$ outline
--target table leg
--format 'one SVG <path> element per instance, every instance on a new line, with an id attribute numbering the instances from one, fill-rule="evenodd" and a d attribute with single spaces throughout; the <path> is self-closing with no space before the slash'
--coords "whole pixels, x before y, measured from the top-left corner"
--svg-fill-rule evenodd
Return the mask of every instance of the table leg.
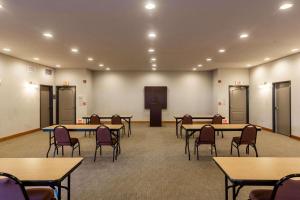
<path id="1" fill-rule="evenodd" d="M 128 133 L 130 137 L 131 135 L 131 118 L 129 118 L 128 127 Z"/>
<path id="2" fill-rule="evenodd" d="M 121 150 L 120 139 L 120 130 L 118 130 L 117 133 L 118 140 L 119 150 L 119 154 L 121 154 Z"/>
<path id="3" fill-rule="evenodd" d="M 58 191 L 57 196 L 58 200 L 61 200 L 61 182 L 59 182 L 57 186 L 58 188 L 57 187 Z"/>
<path id="4" fill-rule="evenodd" d="M 178 139 L 178 119 L 176 117 L 176 135 Z"/>
<path id="5" fill-rule="evenodd" d="M 51 137 L 52 133 L 51 135 L 52 131 L 49 131 L 49 146 L 46 156 L 47 158 L 51 149 L 52 143 L 51 144 L 52 135 Z"/>
<path id="6" fill-rule="evenodd" d="M 69 200 L 71 199 L 71 182 L 70 184 L 71 180 L 71 173 L 68 177 L 67 181 L 68 183 L 67 182 L 68 186 L 68 190 L 67 193 L 68 191 L 67 198 Z"/>
<path id="7" fill-rule="evenodd" d="M 234 184 L 232 187 L 232 199 L 235 200 L 236 200 L 236 187 Z"/>
<path id="8" fill-rule="evenodd" d="M 228 200 L 228 179 L 226 175 L 225 176 L 225 200 Z"/>
<path id="9" fill-rule="evenodd" d="M 189 161 L 190 159 L 190 152 L 189 139 L 189 135 L 187 130 L 186 133 L 186 138 L 187 146 Z"/>

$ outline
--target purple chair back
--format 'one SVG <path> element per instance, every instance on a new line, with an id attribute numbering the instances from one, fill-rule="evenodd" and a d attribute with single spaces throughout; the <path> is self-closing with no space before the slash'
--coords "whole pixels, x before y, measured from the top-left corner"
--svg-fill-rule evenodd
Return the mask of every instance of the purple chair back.
<path id="1" fill-rule="evenodd" d="M 0 173 L 0 199 L 7 200 L 29 200 L 29 199 L 24 187 L 20 181 L 15 177 L 9 174 L 4 173 Z"/>
<path id="2" fill-rule="evenodd" d="M 122 120 L 120 116 L 118 115 L 113 115 L 111 119 L 111 124 L 122 124 Z"/>
<path id="3" fill-rule="evenodd" d="M 198 143 L 204 142 L 212 144 L 216 143 L 215 142 L 215 132 L 214 127 L 213 127 L 210 125 L 206 125 L 202 127 L 200 133 L 198 142 L 200 142 Z"/>
<path id="4" fill-rule="evenodd" d="M 109 128 L 103 125 L 101 125 L 97 128 L 96 133 L 96 144 L 99 145 L 111 145 L 112 143 L 112 136 L 110 131 Z"/>
<path id="5" fill-rule="evenodd" d="M 278 181 L 273 190 L 272 195 L 272 200 L 293 200 L 300 199 L 300 182 L 299 178 L 298 180 L 291 179 L 293 178 L 300 177 L 300 174 L 293 174 L 283 178 L 279 181 Z"/>
<path id="6" fill-rule="evenodd" d="M 242 132 L 240 139 L 240 144 L 256 144 L 257 130 L 256 126 L 252 125 L 248 125 L 246 126 L 245 126 Z"/>
<path id="7" fill-rule="evenodd" d="M 54 131 L 54 135 L 55 141 L 57 145 L 71 145 L 71 139 L 69 133 L 69 131 L 63 126 L 58 126 L 56 127 L 55 127 Z"/>
<path id="8" fill-rule="evenodd" d="M 212 124 L 222 124 L 223 117 L 221 115 L 217 114 L 215 115 L 214 116 L 212 120 Z"/>
<path id="9" fill-rule="evenodd" d="M 193 124 L 193 119 L 191 115 L 186 114 L 186 115 L 183 116 L 182 120 L 182 124 Z"/>
<path id="10" fill-rule="evenodd" d="M 101 124 L 100 121 L 100 117 L 96 114 L 92 114 L 94 115 L 91 115 L 90 119 L 89 123 L 90 121 L 90 124 Z"/>

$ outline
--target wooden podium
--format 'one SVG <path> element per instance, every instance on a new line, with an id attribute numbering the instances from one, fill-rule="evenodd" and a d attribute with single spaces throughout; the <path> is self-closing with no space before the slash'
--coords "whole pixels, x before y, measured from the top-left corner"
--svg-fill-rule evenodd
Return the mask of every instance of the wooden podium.
<path id="1" fill-rule="evenodd" d="M 154 103 L 150 104 L 150 127 L 161 127 L 162 125 L 162 108 L 160 104 L 161 103 Z"/>

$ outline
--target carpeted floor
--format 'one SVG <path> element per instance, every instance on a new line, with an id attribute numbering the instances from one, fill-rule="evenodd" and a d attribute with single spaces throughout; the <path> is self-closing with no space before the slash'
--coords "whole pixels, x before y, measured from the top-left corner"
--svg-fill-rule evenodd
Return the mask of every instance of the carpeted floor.
<path id="1" fill-rule="evenodd" d="M 213 200 L 220 200 L 224 199 L 224 176 L 213 161 L 210 155 L 209 147 L 201 147 L 199 160 L 192 154 L 192 161 L 188 161 L 187 155 L 184 154 L 184 140 L 175 138 L 175 124 L 168 124 L 161 128 L 151 128 L 144 124 L 133 124 L 133 134 L 130 138 L 122 137 L 121 141 L 122 149 L 122 153 L 114 164 L 112 161 L 112 151 L 110 147 L 105 148 L 101 157 L 98 156 L 96 163 L 93 162 L 93 156 L 95 145 L 95 136 L 84 137 L 84 134 L 76 133 L 71 133 L 72 136 L 79 137 L 82 148 L 82 155 L 85 159 L 83 163 L 72 175 L 72 199 L 77 200 L 120 200 L 135 199 L 148 200 L 161 199 L 180 200 L 184 199 Z M 47 149 L 48 139 L 47 134 L 40 132 L 0 143 L 0 157 L 44 157 Z M 258 149 L 260 156 L 299 156 L 300 150 L 300 142 L 285 136 L 262 131 L 258 137 Z M 217 137 L 216 143 L 219 156 L 229 156 L 231 138 L 240 134 L 238 133 L 228 132 L 224 132 L 226 138 Z M 242 189 L 238 199 L 247 199 L 248 193 L 253 188 L 247 187 Z M 254 156 L 254 152 L 250 149 L 250 156 Z M 64 155 L 70 155 L 70 151 L 66 151 Z M 244 157 L 246 151 L 242 150 Z"/>

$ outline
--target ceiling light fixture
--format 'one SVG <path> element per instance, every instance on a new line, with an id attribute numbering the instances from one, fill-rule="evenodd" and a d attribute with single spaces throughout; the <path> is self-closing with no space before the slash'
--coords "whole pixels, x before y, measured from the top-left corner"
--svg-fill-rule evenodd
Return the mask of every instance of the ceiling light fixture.
<path id="1" fill-rule="evenodd" d="M 157 67 L 157 64 L 152 64 L 152 67 Z"/>
<path id="2" fill-rule="evenodd" d="M 203 67 L 203 65 L 202 64 L 198 64 L 198 67 Z"/>
<path id="3" fill-rule="evenodd" d="M 11 49 L 9 48 L 3 48 L 3 51 L 7 52 L 11 52 Z"/>
<path id="4" fill-rule="evenodd" d="M 106 71 L 110 71 L 110 68 L 108 67 L 107 66 Z"/>
<path id="5" fill-rule="evenodd" d="M 293 49 L 292 48 L 291 52 L 298 52 L 300 50 L 297 48 Z"/>
<path id="6" fill-rule="evenodd" d="M 101 67 L 104 67 L 104 64 L 100 64 L 97 66 Z"/>
<path id="7" fill-rule="evenodd" d="M 44 32 L 43 35 L 44 37 L 49 39 L 53 38 L 53 34 L 49 32 Z"/>
<path id="8" fill-rule="evenodd" d="M 211 62 L 212 60 L 212 58 L 207 58 L 206 60 L 207 62 Z"/>
<path id="9" fill-rule="evenodd" d="M 1 5 L 0 3 L 0 9 L 4 8 L 3 7 L 2 3 Z"/>
<path id="10" fill-rule="evenodd" d="M 226 49 L 219 49 L 218 52 L 221 53 L 225 53 L 226 51 Z"/>
<path id="11" fill-rule="evenodd" d="M 252 65 L 251 64 L 247 64 L 247 67 L 252 67 Z"/>
<path id="12" fill-rule="evenodd" d="M 243 39 L 250 37 L 249 36 L 249 34 L 247 33 L 242 33 L 241 35 L 240 33 L 240 38 Z"/>
<path id="13" fill-rule="evenodd" d="M 286 10 L 293 7 L 294 4 L 292 3 L 284 3 L 280 5 L 279 9 L 282 10 Z"/>
<path id="14" fill-rule="evenodd" d="M 95 60 L 91 57 L 88 57 L 87 60 L 89 61 L 93 61 Z"/>
<path id="15" fill-rule="evenodd" d="M 71 48 L 71 52 L 74 53 L 79 53 L 79 49 L 77 48 Z"/>
<path id="16" fill-rule="evenodd" d="M 59 64 L 54 65 L 58 68 L 60 68 L 62 66 Z"/>
<path id="17" fill-rule="evenodd" d="M 267 57 L 263 60 L 265 61 L 269 61 L 270 59 L 271 58 Z"/>
<path id="18" fill-rule="evenodd" d="M 37 61 L 41 60 L 37 57 L 34 57 L 33 60 Z"/>
<path id="19" fill-rule="evenodd" d="M 193 68 L 193 71 L 196 71 L 197 69 L 198 68 Z"/>
<path id="20" fill-rule="evenodd" d="M 157 60 L 157 59 L 153 57 L 152 59 L 151 57 L 151 61 L 153 61 L 153 62 Z"/>
<path id="21" fill-rule="evenodd" d="M 152 10 L 156 8 L 156 4 L 152 2 L 147 2 L 145 5 L 145 9 L 150 10 Z"/>
<path id="22" fill-rule="evenodd" d="M 154 71 L 158 70 L 157 69 L 153 67 L 152 70 Z"/>
<path id="23" fill-rule="evenodd" d="M 155 39 L 157 36 L 158 35 L 154 32 L 150 32 L 149 31 L 148 36 L 150 39 Z"/>
<path id="24" fill-rule="evenodd" d="M 151 48 L 149 49 L 148 50 L 149 53 L 154 53 L 155 51 L 155 49 Z"/>

